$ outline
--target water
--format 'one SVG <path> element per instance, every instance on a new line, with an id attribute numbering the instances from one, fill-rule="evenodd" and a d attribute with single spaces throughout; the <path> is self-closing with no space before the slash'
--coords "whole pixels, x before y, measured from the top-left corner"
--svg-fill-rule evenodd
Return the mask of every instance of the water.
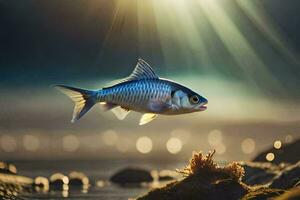
<path id="1" fill-rule="evenodd" d="M 157 170 L 181 168 L 186 164 L 174 161 L 169 162 L 155 161 L 131 160 L 102 160 L 100 161 L 18 161 L 12 162 L 18 167 L 18 174 L 34 178 L 40 176 L 48 177 L 55 173 L 59 172 L 66 175 L 73 171 L 79 171 L 85 173 L 89 178 L 91 185 L 88 190 L 82 190 L 81 188 L 65 191 L 54 191 L 26 193 L 21 196 L 26 199 L 79 199 L 97 199 L 114 200 L 135 198 L 147 192 L 152 187 L 149 185 L 123 187 L 109 182 L 110 176 L 120 169 L 130 166 L 135 166 L 150 170 Z M 97 185 L 98 182 L 102 183 Z"/>

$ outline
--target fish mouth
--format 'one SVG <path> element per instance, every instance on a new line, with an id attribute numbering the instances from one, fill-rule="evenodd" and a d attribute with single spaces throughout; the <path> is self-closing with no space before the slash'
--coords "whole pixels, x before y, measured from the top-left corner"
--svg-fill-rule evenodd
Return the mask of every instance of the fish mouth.
<path id="1" fill-rule="evenodd" d="M 207 108 L 207 103 L 205 103 L 198 108 L 200 112 L 201 111 L 205 111 Z"/>

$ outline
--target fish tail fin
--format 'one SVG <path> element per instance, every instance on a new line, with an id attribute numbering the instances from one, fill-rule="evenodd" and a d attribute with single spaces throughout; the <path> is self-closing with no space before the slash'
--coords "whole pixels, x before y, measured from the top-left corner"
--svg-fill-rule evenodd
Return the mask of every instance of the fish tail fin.
<path id="1" fill-rule="evenodd" d="M 73 115 L 71 122 L 73 123 L 78 120 L 93 107 L 94 104 L 97 103 L 97 92 L 95 91 L 82 89 L 68 86 L 62 85 L 53 86 L 60 91 L 65 94 L 73 100 L 75 104 Z"/>

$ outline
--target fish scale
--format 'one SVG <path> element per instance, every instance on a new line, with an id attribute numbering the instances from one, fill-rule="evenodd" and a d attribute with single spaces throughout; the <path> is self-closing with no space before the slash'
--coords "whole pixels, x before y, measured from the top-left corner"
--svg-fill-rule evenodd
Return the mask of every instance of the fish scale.
<path id="1" fill-rule="evenodd" d="M 157 100 L 162 102 L 166 102 L 170 98 L 171 92 L 171 86 L 169 86 L 161 80 L 143 80 L 137 81 L 127 82 L 119 84 L 107 89 L 99 90 L 100 95 L 98 95 L 100 101 L 105 101 L 109 102 L 113 104 L 121 105 L 122 107 L 129 108 L 138 107 L 142 110 L 148 109 L 147 105 L 149 101 L 153 100 Z"/>

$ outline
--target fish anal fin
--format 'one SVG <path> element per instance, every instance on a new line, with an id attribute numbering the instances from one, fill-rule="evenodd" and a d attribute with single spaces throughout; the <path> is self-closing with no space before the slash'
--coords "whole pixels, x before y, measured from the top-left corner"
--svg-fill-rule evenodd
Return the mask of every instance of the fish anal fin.
<path id="1" fill-rule="evenodd" d="M 151 113 L 145 113 L 141 118 L 139 122 L 139 125 L 143 125 L 148 123 L 155 119 L 157 116 L 157 114 Z"/>
<path id="2" fill-rule="evenodd" d="M 99 103 L 101 110 L 106 111 L 110 110 L 116 107 L 118 105 L 106 102 L 101 102 Z"/>
<path id="3" fill-rule="evenodd" d="M 122 106 L 120 106 L 122 109 L 128 112 L 130 111 L 130 109 Z"/>
<path id="4" fill-rule="evenodd" d="M 124 118 L 129 114 L 130 110 L 128 109 L 126 109 L 122 108 L 124 107 L 118 106 L 110 110 L 116 115 L 116 117 L 120 120 L 126 119 Z"/>

